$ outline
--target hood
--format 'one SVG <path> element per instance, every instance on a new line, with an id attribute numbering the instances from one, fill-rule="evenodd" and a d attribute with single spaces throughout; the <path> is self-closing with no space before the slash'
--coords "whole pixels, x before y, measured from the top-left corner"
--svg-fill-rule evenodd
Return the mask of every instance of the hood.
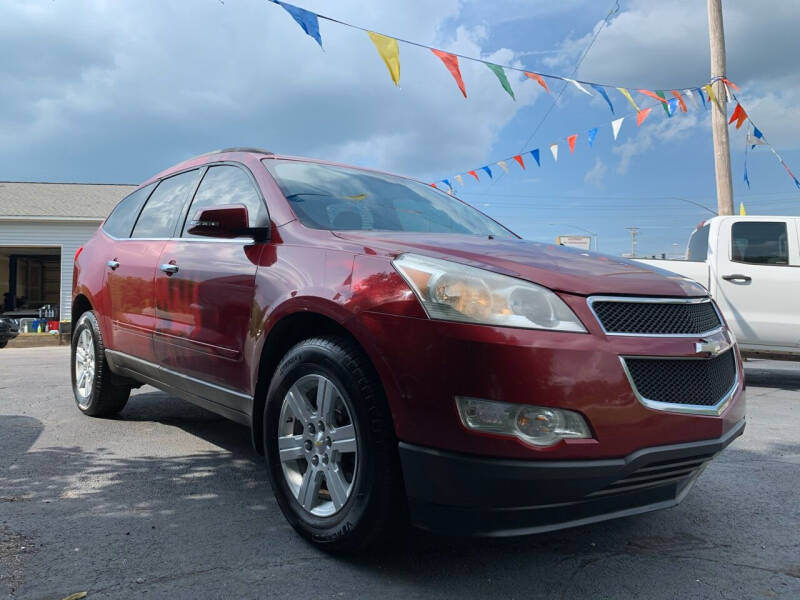
<path id="1" fill-rule="evenodd" d="M 530 281 L 558 291 L 587 296 L 595 294 L 687 297 L 707 296 L 707 291 L 701 285 L 680 275 L 623 258 L 551 244 L 515 239 L 492 239 L 480 236 L 424 233 L 340 231 L 335 236 L 363 245 L 368 253 L 382 254 L 393 257 L 406 251 L 457 262 Z"/>

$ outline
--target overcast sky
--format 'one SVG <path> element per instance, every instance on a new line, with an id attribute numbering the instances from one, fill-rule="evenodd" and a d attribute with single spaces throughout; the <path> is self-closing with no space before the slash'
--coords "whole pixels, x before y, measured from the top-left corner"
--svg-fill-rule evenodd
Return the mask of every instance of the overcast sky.
<path id="1" fill-rule="evenodd" d="M 709 113 L 693 109 L 669 119 L 657 108 L 639 130 L 629 117 L 615 143 L 608 124 L 614 117 L 600 97 L 590 98 L 570 87 L 540 126 L 553 100 L 534 82 L 509 71 L 517 102 L 511 100 L 485 65 L 461 62 L 469 99 L 464 100 L 444 66 L 427 50 L 401 45 L 401 87 L 396 89 L 365 33 L 322 21 L 323 50 L 279 7 L 265 0 L 131 0 L 97 1 L 46 0 L 0 4 L 0 180 L 137 183 L 177 161 L 215 148 L 244 145 L 383 168 L 428 180 L 439 179 L 539 146 L 543 154 L 542 168 L 513 169 L 510 175 L 459 189 L 459 195 L 528 237 L 542 240 L 587 229 L 599 232 L 601 250 L 618 254 L 629 247 L 626 226 L 641 226 L 640 249 L 646 253 L 670 252 L 685 245 L 690 228 L 710 214 L 687 202 L 663 197 L 676 196 L 715 206 Z M 296 4 L 381 32 L 497 62 L 568 76 L 613 3 L 605 0 L 530 1 L 414 0 L 403 1 L 295 0 Z M 697 0 L 620 0 L 620 10 L 603 30 L 580 67 L 577 78 L 636 88 L 668 89 L 699 85 L 709 79 L 706 4 Z M 800 3 L 795 0 L 726 0 L 725 9 L 729 78 L 740 86 L 742 102 L 762 131 L 800 175 Z M 732 136 L 735 191 L 751 214 L 799 214 L 800 194 L 771 155 L 761 147 L 749 156 L 750 192 L 742 182 L 744 140 L 740 132 Z M 597 124 L 601 128 L 592 150 L 586 144 L 586 131 Z M 623 98 L 614 91 L 611 96 L 619 115 L 629 111 Z M 574 132 L 580 134 L 574 156 L 563 139 Z M 556 165 L 546 147 L 555 140 L 562 144 Z"/>

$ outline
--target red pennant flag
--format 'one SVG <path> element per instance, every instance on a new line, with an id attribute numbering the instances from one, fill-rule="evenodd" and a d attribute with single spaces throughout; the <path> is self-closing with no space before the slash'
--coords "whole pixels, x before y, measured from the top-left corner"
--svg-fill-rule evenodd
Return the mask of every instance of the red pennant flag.
<path id="1" fill-rule="evenodd" d="M 735 108 L 729 121 L 729 125 L 735 121 L 736 121 L 736 129 L 739 129 L 744 122 L 748 117 L 747 113 L 746 113 L 738 102 Z"/>
<path id="2" fill-rule="evenodd" d="M 640 126 L 649 115 L 651 111 L 651 108 L 644 108 L 646 109 L 641 109 L 637 114 L 637 126 Z"/>
<path id="3" fill-rule="evenodd" d="M 434 188 L 438 189 L 437 185 L 434 183 L 430 183 L 429 185 Z"/>
<path id="4" fill-rule="evenodd" d="M 737 91 L 739 91 L 739 88 L 732 82 L 726 78 L 722 78 L 723 83 L 724 83 L 732 88 Z"/>
<path id="5" fill-rule="evenodd" d="M 431 48 L 431 51 L 440 58 L 455 80 L 465 99 L 467 96 L 465 87 L 460 70 L 457 56 L 443 51 Z"/>
<path id="6" fill-rule="evenodd" d="M 468 174 L 473 176 L 478 182 L 479 180 L 479 178 L 475 170 L 472 170 L 468 172 Z"/>
<path id="7" fill-rule="evenodd" d="M 666 104 L 667 100 L 666 99 L 659 96 L 655 93 L 651 91 L 643 89 L 640 89 L 639 92 L 652 98 Z"/>
<path id="8" fill-rule="evenodd" d="M 578 137 L 578 134 L 574 134 L 567 137 L 567 140 L 570 150 L 571 153 L 574 153 L 575 144 Z"/>
<path id="9" fill-rule="evenodd" d="M 533 79 L 539 83 L 548 93 L 551 93 L 545 81 L 539 74 L 530 72 L 523 72 L 527 77 Z"/>
<path id="10" fill-rule="evenodd" d="M 681 111 L 685 113 L 689 111 L 686 104 L 683 99 L 681 94 L 676 90 L 672 90 L 672 94 L 678 101 L 679 106 Z"/>
<path id="11" fill-rule="evenodd" d="M 517 161 L 523 170 L 525 169 L 525 165 L 523 159 L 521 155 L 517 155 L 512 158 L 516 161 Z"/>

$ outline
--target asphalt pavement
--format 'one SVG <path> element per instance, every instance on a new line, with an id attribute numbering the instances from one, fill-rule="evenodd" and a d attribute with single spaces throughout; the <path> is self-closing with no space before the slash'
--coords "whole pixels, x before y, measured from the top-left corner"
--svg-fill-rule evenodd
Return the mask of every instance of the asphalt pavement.
<path id="1" fill-rule="evenodd" d="M 370 556 L 344 559 L 324 554 L 302 541 L 287 524 L 273 499 L 261 459 L 251 448 L 247 429 L 147 386 L 137 391 L 118 419 L 93 419 L 82 416 L 74 406 L 69 383 L 67 347 L 0 350 L 0 597 L 57 600 L 84 590 L 90 598 L 328 598 L 537 598 L 584 599 L 800 598 L 800 363 L 747 362 L 748 426 L 744 434 L 708 467 L 684 502 L 677 508 L 568 530 L 513 540 L 467 540 L 436 537 L 414 532 Z"/>

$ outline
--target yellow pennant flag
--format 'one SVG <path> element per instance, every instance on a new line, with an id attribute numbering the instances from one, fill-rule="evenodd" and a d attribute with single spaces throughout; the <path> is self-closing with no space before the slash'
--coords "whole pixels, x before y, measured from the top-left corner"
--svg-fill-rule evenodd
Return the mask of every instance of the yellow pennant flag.
<path id="1" fill-rule="evenodd" d="M 716 103 L 716 98 L 713 92 L 712 85 L 708 84 L 702 87 L 707 92 L 709 99 L 711 102 Z"/>
<path id="2" fill-rule="evenodd" d="M 368 30 L 368 34 L 388 69 L 391 77 L 395 85 L 399 86 L 400 73 L 399 52 L 397 39 L 388 37 Z"/>
<path id="3" fill-rule="evenodd" d="M 618 91 L 627 99 L 636 111 L 638 114 L 640 110 L 629 92 L 626 88 L 618 87 Z"/>
<path id="4" fill-rule="evenodd" d="M 746 211 L 743 202 L 740 202 L 739 213 L 740 216 L 746 216 Z"/>

